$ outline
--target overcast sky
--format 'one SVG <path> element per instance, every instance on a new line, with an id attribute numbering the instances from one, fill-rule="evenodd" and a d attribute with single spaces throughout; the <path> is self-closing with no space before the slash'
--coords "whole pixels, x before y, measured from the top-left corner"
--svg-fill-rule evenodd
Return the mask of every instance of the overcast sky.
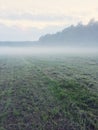
<path id="1" fill-rule="evenodd" d="M 31 40 L 37 40 L 40 36 L 45 34 L 48 33 L 54 33 L 72 24 L 76 25 L 77 23 L 81 21 L 85 24 L 87 24 L 89 20 L 93 18 L 93 19 L 98 20 L 98 0 L 0 0 L 0 40 L 6 41 L 9 40 L 13 41 L 15 40 L 20 41 Z"/>

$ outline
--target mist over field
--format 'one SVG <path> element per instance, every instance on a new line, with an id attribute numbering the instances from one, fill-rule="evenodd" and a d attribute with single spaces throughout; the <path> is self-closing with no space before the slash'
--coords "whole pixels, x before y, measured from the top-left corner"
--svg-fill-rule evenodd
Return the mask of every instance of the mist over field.
<path id="1" fill-rule="evenodd" d="M 49 47 L 51 46 L 47 47 L 42 47 L 40 46 L 36 47 L 38 46 L 34 47 L 8 47 L 4 46 L 6 47 L 0 47 L 0 54 L 13 55 L 25 55 L 40 54 L 83 54 L 81 55 L 88 54 L 96 54 L 98 53 L 98 49 L 96 48 L 89 48 L 91 47 L 87 48 L 89 47 L 85 48 L 73 47 Z"/>
<path id="2" fill-rule="evenodd" d="M 20 130 L 18 129 L 25 130 L 52 130 L 50 129 L 57 130 L 59 129 L 64 130 L 98 130 L 98 119 L 97 121 L 98 113 L 98 68 L 98 47 L 92 46 L 86 46 L 86 42 L 83 47 L 79 44 L 77 47 L 73 41 L 73 45 L 66 45 L 64 46 L 59 44 L 55 45 L 45 44 L 36 41 L 36 45 L 31 42 L 15 42 L 1 42 L 0 45 L 0 99 L 1 97 L 0 104 L 0 130 Z"/>
<path id="3" fill-rule="evenodd" d="M 0 0 L 0 130 L 98 130 L 98 0 Z"/>

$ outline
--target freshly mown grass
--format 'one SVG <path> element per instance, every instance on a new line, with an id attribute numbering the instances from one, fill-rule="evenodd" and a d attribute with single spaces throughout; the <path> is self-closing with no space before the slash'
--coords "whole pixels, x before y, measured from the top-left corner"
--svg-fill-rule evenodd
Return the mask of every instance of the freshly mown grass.
<path id="1" fill-rule="evenodd" d="M 62 112 L 66 118 L 70 120 L 70 123 L 72 123 L 74 129 L 85 130 L 97 130 L 98 128 L 98 95 L 95 94 L 90 91 L 88 87 L 83 86 L 75 81 L 71 80 L 68 81 L 64 80 L 59 83 L 55 83 L 55 84 L 52 91 L 54 95 L 57 99 L 58 103 L 60 104 L 59 108 Z"/>
<path id="2" fill-rule="evenodd" d="M 13 57 L 5 56 L 7 57 L 0 57 L 0 130 L 97 130 L 98 128 L 98 82 L 97 80 L 98 76 L 98 72 L 97 59 L 95 59 L 96 64 L 87 64 L 89 62 L 91 63 L 91 59 L 87 59 L 83 58 L 79 59 L 67 57 L 67 58 L 63 56 L 59 57 L 36 57 L 29 56 Z"/>

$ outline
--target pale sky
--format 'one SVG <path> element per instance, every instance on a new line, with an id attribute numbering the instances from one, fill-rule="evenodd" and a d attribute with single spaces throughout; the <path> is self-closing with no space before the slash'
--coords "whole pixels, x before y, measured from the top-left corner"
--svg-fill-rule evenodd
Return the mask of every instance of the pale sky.
<path id="1" fill-rule="evenodd" d="M 45 34 L 48 33 L 54 33 L 72 24 L 76 25 L 79 22 L 83 22 L 83 24 L 87 24 L 89 21 L 89 20 L 93 18 L 93 19 L 98 20 L 98 0 L 0 0 L 0 40 L 4 40 L 2 41 L 9 40 L 15 40 L 19 41 L 31 40 L 37 40 L 40 36 Z"/>

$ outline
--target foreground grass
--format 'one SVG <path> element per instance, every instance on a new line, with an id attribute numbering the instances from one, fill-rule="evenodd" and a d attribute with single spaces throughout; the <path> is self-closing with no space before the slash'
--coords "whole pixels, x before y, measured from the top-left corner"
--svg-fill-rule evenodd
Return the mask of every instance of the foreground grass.
<path id="1" fill-rule="evenodd" d="M 73 80 L 69 81 L 61 81 L 60 83 L 56 83 L 52 89 L 53 93 L 57 99 L 57 103 L 58 102 L 60 106 L 58 108 L 60 109 L 57 111 L 56 112 L 57 108 L 55 108 L 56 114 L 60 115 L 62 112 L 62 116 L 64 116 L 64 118 L 69 119 L 69 125 L 70 123 L 72 127 L 71 129 L 84 130 L 97 130 L 98 128 L 98 95 L 92 93 L 88 88 L 88 87 L 83 86 L 75 81 L 71 81 Z M 66 128 L 66 126 L 65 124 L 65 130 Z M 64 127 L 64 124 L 62 124 L 63 125 Z M 68 129 L 69 129 L 71 128 L 67 128 Z"/>
<path id="2" fill-rule="evenodd" d="M 80 59 L 83 61 L 81 63 L 77 62 L 80 61 L 74 62 L 73 58 L 72 61 L 64 59 L 53 58 L 45 59 L 47 58 L 42 59 L 29 57 L 1 57 L 0 60 L 0 130 L 98 130 L 98 103 L 97 84 L 98 86 L 97 79 L 97 65 L 88 65 L 88 62 L 91 63 L 90 59 L 86 64 L 84 59 Z M 85 63 L 85 67 L 81 69 L 81 65 L 82 67 Z M 86 66 L 89 68 L 85 71 Z M 96 73 L 96 77 L 93 76 L 95 76 Z"/>

